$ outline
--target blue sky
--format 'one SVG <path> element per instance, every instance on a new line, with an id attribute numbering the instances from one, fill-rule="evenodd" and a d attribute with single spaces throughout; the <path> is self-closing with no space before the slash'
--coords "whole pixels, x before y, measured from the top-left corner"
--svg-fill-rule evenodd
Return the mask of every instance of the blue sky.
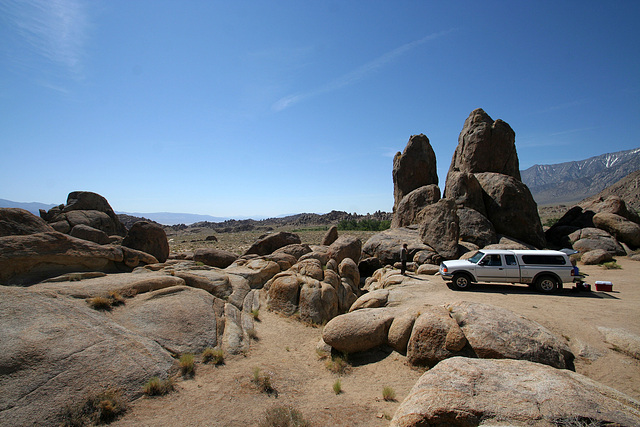
<path id="1" fill-rule="evenodd" d="M 229 217 L 343 210 L 350 212 L 390 211 L 393 205 L 392 156 L 403 150 L 411 134 L 426 133 L 435 149 L 441 189 L 464 121 L 473 109 L 480 107 L 495 119 L 502 118 L 514 128 L 521 168 L 581 159 L 640 146 L 637 127 L 640 110 L 640 3 L 636 1 L 447 1 L 229 1 L 2 0 L 0 12 L 0 198 L 25 202 L 64 203 L 70 191 L 87 190 L 104 195 L 116 210 L 130 212 L 187 212 Z"/>

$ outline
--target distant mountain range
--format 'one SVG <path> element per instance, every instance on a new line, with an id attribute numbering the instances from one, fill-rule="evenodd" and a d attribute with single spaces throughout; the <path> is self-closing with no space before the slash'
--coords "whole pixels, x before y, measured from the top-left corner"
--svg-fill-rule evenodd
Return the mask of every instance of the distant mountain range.
<path id="1" fill-rule="evenodd" d="M 233 219 L 226 217 L 217 217 L 209 215 L 205 215 L 184 213 L 156 212 L 158 213 L 128 213 L 115 211 L 118 214 L 124 214 L 136 217 L 143 217 L 165 225 L 182 224 L 189 224 L 206 221 L 209 222 L 221 222 Z M 39 209 L 48 210 L 57 205 L 34 202 L 16 202 L 4 199 L 0 199 L 0 207 L 17 208 L 24 209 L 39 217 Z M 237 218 L 241 220 L 246 218 Z"/>
<path id="2" fill-rule="evenodd" d="M 624 178 L 631 173 L 640 170 L 640 148 L 601 155 L 582 160 L 550 165 L 535 165 L 521 172 L 522 181 L 528 186 L 536 202 L 540 205 L 550 205 L 575 203 L 594 195 Z"/>

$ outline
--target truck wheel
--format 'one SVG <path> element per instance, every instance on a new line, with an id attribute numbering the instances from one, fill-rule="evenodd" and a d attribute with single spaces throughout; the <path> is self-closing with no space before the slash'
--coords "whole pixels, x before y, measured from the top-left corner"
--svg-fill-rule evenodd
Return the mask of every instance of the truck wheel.
<path id="1" fill-rule="evenodd" d="M 558 282 L 556 278 L 552 276 L 548 275 L 540 276 L 536 281 L 535 286 L 538 291 L 544 293 L 553 293 L 557 291 L 558 287 Z"/>
<path id="2" fill-rule="evenodd" d="M 452 282 L 455 288 L 462 290 L 468 289 L 471 284 L 471 281 L 468 275 L 463 273 L 456 273 L 453 277 Z"/>

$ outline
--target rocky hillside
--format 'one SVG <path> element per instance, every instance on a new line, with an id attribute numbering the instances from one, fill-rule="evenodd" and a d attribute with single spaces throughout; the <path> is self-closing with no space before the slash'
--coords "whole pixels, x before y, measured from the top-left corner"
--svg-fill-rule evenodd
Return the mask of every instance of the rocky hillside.
<path id="1" fill-rule="evenodd" d="M 626 201 L 627 206 L 633 208 L 636 212 L 640 211 L 640 170 L 633 172 L 617 182 L 601 191 L 597 194 L 582 201 L 580 204 L 585 205 L 589 204 L 597 199 L 605 199 L 610 196 L 617 196 Z"/>
<path id="2" fill-rule="evenodd" d="M 577 202 L 598 193 L 633 172 L 640 170 L 640 148 L 636 149 L 605 154 L 584 160 L 548 165 L 535 165 L 521 172 L 522 180 L 529 188 L 534 198 L 539 205 Z"/>

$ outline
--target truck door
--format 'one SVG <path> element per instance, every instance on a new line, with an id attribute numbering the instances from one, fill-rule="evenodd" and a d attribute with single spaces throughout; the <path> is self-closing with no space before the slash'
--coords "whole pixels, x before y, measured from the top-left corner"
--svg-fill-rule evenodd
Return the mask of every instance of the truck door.
<path id="1" fill-rule="evenodd" d="M 476 268 L 476 275 L 478 281 L 490 282 L 494 281 L 503 282 L 505 281 L 506 272 L 502 258 L 500 254 L 487 254 L 478 264 Z"/>
<path id="2" fill-rule="evenodd" d="M 504 269 L 505 267 L 505 281 L 513 283 L 520 281 L 520 268 L 516 259 L 515 255 L 505 254 L 504 256 L 505 264 Z"/>

